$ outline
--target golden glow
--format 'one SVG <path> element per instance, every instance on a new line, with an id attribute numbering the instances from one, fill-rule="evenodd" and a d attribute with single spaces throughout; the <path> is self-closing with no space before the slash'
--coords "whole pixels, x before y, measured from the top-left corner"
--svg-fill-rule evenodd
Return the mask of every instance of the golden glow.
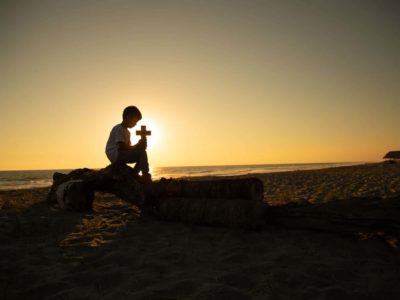
<path id="1" fill-rule="evenodd" d="M 147 130 L 151 130 L 151 135 L 147 137 L 147 143 L 148 145 L 147 149 L 149 152 L 155 150 L 157 146 L 160 142 L 161 134 L 160 129 L 156 122 L 153 120 L 147 118 L 143 118 L 145 119 L 140 120 L 134 128 L 130 129 L 131 135 L 131 143 L 132 145 L 136 144 L 139 140 L 140 136 L 136 135 L 136 131 L 140 129 L 142 125 L 145 125 Z"/>

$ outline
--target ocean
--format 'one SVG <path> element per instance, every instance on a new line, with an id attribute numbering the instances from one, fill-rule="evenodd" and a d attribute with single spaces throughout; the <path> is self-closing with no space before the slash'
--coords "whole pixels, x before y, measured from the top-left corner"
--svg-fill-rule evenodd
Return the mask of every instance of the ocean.
<path id="1" fill-rule="evenodd" d="M 230 176 L 250 174 L 278 172 L 301 170 L 319 169 L 360 164 L 360 162 L 346 162 L 344 163 L 314 163 L 292 164 L 275 164 L 253 165 L 241 165 L 219 166 L 200 166 L 178 167 L 155 167 L 150 170 L 154 179 L 158 179 L 162 177 L 171 178 L 201 176 Z M 52 182 L 52 176 L 54 172 L 58 172 L 67 173 L 72 170 L 27 170 L 25 171 L 0 171 L 0 190 L 22 189 L 51 186 Z"/>

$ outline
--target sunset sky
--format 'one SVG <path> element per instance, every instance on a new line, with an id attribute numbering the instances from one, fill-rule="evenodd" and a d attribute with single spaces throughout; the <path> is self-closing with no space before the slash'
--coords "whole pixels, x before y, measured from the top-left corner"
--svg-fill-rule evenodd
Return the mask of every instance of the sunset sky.
<path id="1" fill-rule="evenodd" d="M 0 170 L 73 168 L 84 167 L 100 168 L 108 164 L 104 149 L 111 128 L 120 122 L 123 108 L 129 105 L 137 105 L 144 116 L 143 123 L 156 134 L 150 137 L 149 159 L 152 166 L 179 166 L 364 161 L 379 161 L 388 150 L 400 150 L 400 6 L 398 1 L 182 1 L 119 1 L 14 1 L 0 1 Z"/>

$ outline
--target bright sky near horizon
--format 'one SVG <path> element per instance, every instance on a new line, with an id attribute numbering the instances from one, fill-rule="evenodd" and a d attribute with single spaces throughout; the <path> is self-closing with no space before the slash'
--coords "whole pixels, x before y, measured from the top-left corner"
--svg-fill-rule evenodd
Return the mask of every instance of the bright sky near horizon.
<path id="1" fill-rule="evenodd" d="M 150 142 L 149 156 L 152 166 L 170 166 L 365 161 L 379 161 L 387 150 L 400 150 L 400 6 L 398 1 L 157 1 L 151 0 L 133 1 L 17 1 L 0 1 L 0 170 L 102 167 L 108 164 L 104 149 L 111 127 L 120 122 L 123 107 L 136 104 L 143 113 L 143 123 L 156 134 Z"/>

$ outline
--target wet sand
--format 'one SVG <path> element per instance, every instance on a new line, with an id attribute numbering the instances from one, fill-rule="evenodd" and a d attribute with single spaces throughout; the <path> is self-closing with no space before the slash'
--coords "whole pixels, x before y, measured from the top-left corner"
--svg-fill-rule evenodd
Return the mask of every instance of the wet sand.
<path id="1" fill-rule="evenodd" d="M 0 192 L 0 299 L 342 299 L 396 299 L 400 293 L 400 251 L 379 239 L 360 239 L 329 233 L 267 226 L 259 231 L 251 231 L 223 228 L 216 228 L 160 221 L 150 216 L 141 216 L 137 208 L 110 195 L 97 195 L 93 213 L 85 214 L 60 210 L 57 206 L 44 203 L 49 188 Z M 387 198 L 400 196 L 400 164 L 371 164 L 311 171 L 257 174 L 265 183 L 265 199 L 268 204 L 275 206 L 293 202 L 307 201 L 313 203 L 344 201 L 353 197 L 373 197 Z"/>

